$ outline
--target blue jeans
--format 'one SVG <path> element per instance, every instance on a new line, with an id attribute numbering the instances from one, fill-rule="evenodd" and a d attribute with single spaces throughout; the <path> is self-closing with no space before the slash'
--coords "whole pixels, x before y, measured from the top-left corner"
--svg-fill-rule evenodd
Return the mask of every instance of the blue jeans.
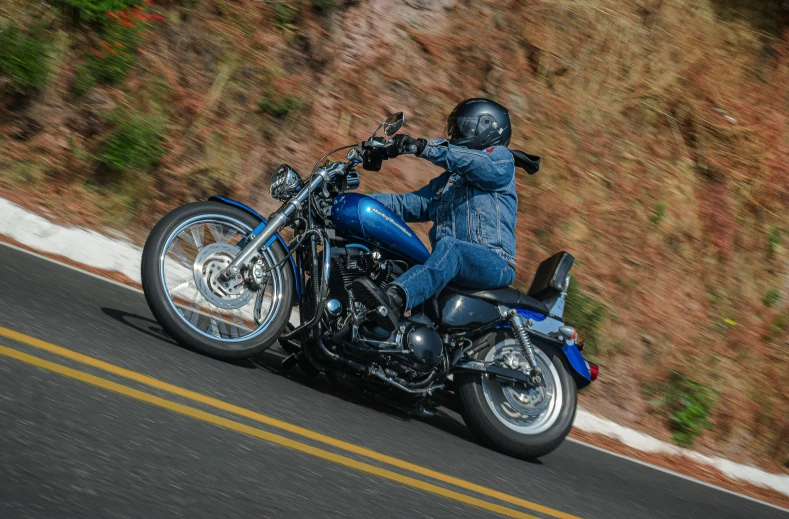
<path id="1" fill-rule="evenodd" d="M 515 275 L 514 269 L 498 255 L 485 246 L 467 242 L 451 237 L 445 237 L 437 241 L 433 251 L 425 264 L 412 267 L 392 283 L 401 287 L 406 294 L 406 311 L 420 304 L 439 292 L 450 282 L 469 288 L 482 290 L 506 287 L 514 281 Z"/>

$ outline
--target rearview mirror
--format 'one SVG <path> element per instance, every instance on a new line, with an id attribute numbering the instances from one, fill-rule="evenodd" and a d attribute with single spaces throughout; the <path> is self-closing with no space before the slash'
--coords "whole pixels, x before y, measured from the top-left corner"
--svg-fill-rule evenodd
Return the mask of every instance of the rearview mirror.
<path id="1" fill-rule="evenodd" d="M 383 124 L 384 126 L 384 130 L 387 136 L 390 136 L 394 134 L 402 127 L 405 122 L 405 116 L 403 112 L 398 112 L 390 115 Z"/>

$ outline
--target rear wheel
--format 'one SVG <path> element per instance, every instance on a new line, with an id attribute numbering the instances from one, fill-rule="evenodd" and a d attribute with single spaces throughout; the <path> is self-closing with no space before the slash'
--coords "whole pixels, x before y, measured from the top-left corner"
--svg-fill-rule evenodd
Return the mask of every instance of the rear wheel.
<path id="1" fill-rule="evenodd" d="M 503 384 L 483 373 L 465 373 L 457 377 L 458 392 L 461 398 L 464 421 L 475 436 L 484 444 L 498 451 L 520 458 L 535 458 L 547 454 L 559 446 L 569 433 L 574 419 L 577 402 L 577 389 L 562 354 L 555 346 L 535 340 L 535 356 L 543 377 L 541 385 L 535 389 Z M 501 330 L 484 338 L 490 345 L 477 353 L 476 359 L 487 362 L 499 361 L 505 354 L 513 354 L 520 360 L 521 366 L 526 366 L 526 360 L 510 330 Z"/>
<path id="2" fill-rule="evenodd" d="M 198 202 L 180 207 L 169 213 L 154 227 L 145 244 L 141 267 L 142 283 L 146 299 L 152 312 L 165 331 L 182 345 L 211 356 L 223 359 L 236 359 L 249 357 L 263 351 L 275 343 L 288 321 L 291 311 L 294 282 L 293 274 L 287 262 L 271 270 L 268 282 L 258 291 L 252 291 L 240 280 L 223 281 L 218 275 L 240 251 L 238 244 L 260 221 L 242 210 L 216 202 Z M 286 250 L 275 241 L 260 257 L 264 267 L 270 268 L 286 258 Z"/>

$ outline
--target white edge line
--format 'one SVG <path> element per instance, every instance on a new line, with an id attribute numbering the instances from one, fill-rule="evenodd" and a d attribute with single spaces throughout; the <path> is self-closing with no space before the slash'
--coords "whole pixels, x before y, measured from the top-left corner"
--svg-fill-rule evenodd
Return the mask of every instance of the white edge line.
<path id="1" fill-rule="evenodd" d="M 789 512 L 789 509 L 749 496 L 695 478 L 669 469 L 625 455 L 617 453 L 595 445 L 573 438 L 567 436 L 566 441 L 579 444 L 597 451 L 609 454 L 613 456 L 639 464 L 664 473 L 714 489 L 757 503 L 785 512 Z M 761 488 L 765 488 L 743 480 L 738 480 L 722 475 L 734 482 L 740 481 Z M 715 467 L 709 467 L 719 472 Z"/>
<path id="2" fill-rule="evenodd" d="M 789 509 L 718 486 L 659 466 L 605 449 L 592 444 L 568 437 L 566 441 L 582 445 L 589 448 L 626 460 L 642 465 L 661 472 L 742 498 L 757 503 L 785 512 L 789 512 Z M 136 288 L 111 279 L 56 260 L 9 243 L 0 241 L 0 245 L 25 253 L 58 265 L 81 273 L 86 275 L 138 293 L 143 294 L 142 290 Z"/>

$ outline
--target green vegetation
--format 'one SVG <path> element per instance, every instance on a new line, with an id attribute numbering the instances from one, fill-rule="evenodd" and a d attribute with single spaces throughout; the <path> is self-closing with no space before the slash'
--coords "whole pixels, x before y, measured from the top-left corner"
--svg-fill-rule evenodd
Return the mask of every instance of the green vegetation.
<path id="1" fill-rule="evenodd" d="M 110 119 L 116 127 L 108 136 L 98 154 L 99 161 L 115 170 L 125 173 L 129 173 L 133 171 L 148 171 L 161 157 L 165 151 L 161 145 L 164 129 L 164 123 L 161 118 L 128 110 L 117 110 Z"/>
<path id="2" fill-rule="evenodd" d="M 135 7 L 117 12 L 108 12 L 102 40 L 97 48 L 92 49 L 85 62 L 79 66 L 76 72 L 72 86 L 72 91 L 77 95 L 82 95 L 97 83 L 116 85 L 122 82 L 137 60 L 139 48 L 143 40 L 143 36 L 151 27 L 151 21 L 161 19 L 160 16 L 147 13 L 141 8 Z"/>
<path id="3" fill-rule="evenodd" d="M 774 339 L 783 334 L 789 325 L 789 310 L 786 310 L 775 317 L 771 323 L 768 330 L 769 334 L 769 338 Z"/>
<path id="4" fill-rule="evenodd" d="M 14 23 L 13 23 L 0 31 L 0 76 L 6 78 L 13 90 L 19 93 L 27 93 L 32 89 L 40 89 L 46 84 L 50 71 L 50 64 L 48 55 L 49 47 L 49 40 L 45 32 L 40 28 L 35 28 L 28 31 L 23 31 Z"/>
<path id="5" fill-rule="evenodd" d="M 711 424 L 709 419 L 716 397 L 715 392 L 707 386 L 692 380 L 680 372 L 672 370 L 667 383 L 663 400 L 654 400 L 653 403 L 663 408 L 669 421 L 673 441 L 679 445 L 685 447 L 691 446 L 694 442 Z"/>
<path id="6" fill-rule="evenodd" d="M 653 225 L 657 226 L 664 220 L 666 213 L 667 206 L 663 203 L 657 203 L 654 208 L 653 215 L 649 218 Z"/>
<path id="7" fill-rule="evenodd" d="M 114 12 L 142 3 L 142 0 L 62 0 L 62 3 L 68 5 L 77 11 L 83 19 L 90 21 L 101 19 L 107 12 Z"/>
<path id="8" fill-rule="evenodd" d="M 284 118 L 288 116 L 293 111 L 304 105 L 303 101 L 297 97 L 290 94 L 281 94 L 269 91 L 258 101 L 258 107 L 261 112 L 275 117 Z"/>
<path id="9" fill-rule="evenodd" d="M 584 344 L 591 354 L 598 353 L 599 329 L 601 324 L 606 314 L 605 308 L 602 304 L 580 290 L 577 282 L 574 277 L 571 277 L 566 296 L 566 307 L 564 316 L 567 322 L 578 329 L 579 333 L 584 340 Z"/>
<path id="10" fill-rule="evenodd" d="M 336 4 L 336 0 L 311 0 L 311 4 L 315 7 L 319 9 L 327 9 L 332 7 Z"/>
<path id="11" fill-rule="evenodd" d="M 773 256 L 775 253 L 778 246 L 781 242 L 781 229 L 776 226 L 771 226 L 768 236 L 767 250 L 768 256 Z"/>
<path id="12" fill-rule="evenodd" d="M 290 3 L 284 2 L 279 2 L 274 5 L 274 23 L 279 29 L 286 30 L 291 30 L 295 28 L 295 23 L 300 13 L 300 9 L 296 6 Z"/>
<path id="13" fill-rule="evenodd" d="M 777 305 L 781 298 L 781 295 L 778 289 L 773 287 L 768 289 L 764 295 L 763 304 L 769 308 L 771 308 Z"/>
<path id="14" fill-rule="evenodd" d="M 117 84 L 125 78 L 126 74 L 136 61 L 137 57 L 136 53 L 141 39 L 137 27 L 128 27 L 118 24 L 111 24 L 105 34 L 105 38 L 101 45 L 101 49 L 92 54 L 89 67 L 91 72 L 98 82 L 109 84 Z"/>

